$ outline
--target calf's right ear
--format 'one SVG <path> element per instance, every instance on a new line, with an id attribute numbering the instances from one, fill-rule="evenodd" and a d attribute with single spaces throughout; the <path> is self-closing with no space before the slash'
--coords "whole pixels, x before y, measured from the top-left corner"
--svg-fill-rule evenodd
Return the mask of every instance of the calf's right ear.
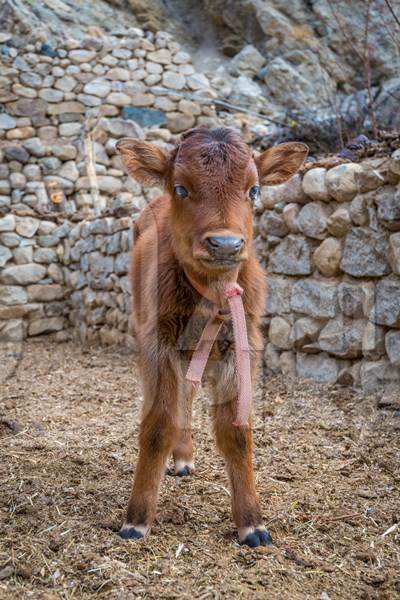
<path id="1" fill-rule="evenodd" d="M 123 138 L 116 143 L 116 150 L 121 156 L 122 161 L 129 175 L 140 183 L 150 185 L 160 185 L 164 184 L 168 165 L 168 157 L 159 147 L 154 144 L 131 138 Z"/>

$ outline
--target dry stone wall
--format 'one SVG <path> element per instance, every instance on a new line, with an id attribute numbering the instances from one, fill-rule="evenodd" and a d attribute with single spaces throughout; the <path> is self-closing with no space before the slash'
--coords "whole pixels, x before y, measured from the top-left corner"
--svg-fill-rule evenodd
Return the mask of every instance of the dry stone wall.
<path id="1" fill-rule="evenodd" d="M 373 391 L 385 385 L 400 388 L 400 152 L 396 151 L 391 157 L 366 160 L 362 164 L 344 163 L 329 169 L 321 167 L 310 168 L 303 176 L 297 175 L 286 184 L 266 189 L 258 218 L 257 248 L 268 273 L 267 317 L 268 341 L 265 351 L 265 361 L 269 370 L 299 377 L 311 377 L 320 381 L 362 384 L 364 391 Z"/>
<path id="2" fill-rule="evenodd" d="M 19 342 L 27 337 L 50 333 L 60 340 L 72 333 L 83 342 L 118 343 L 132 348 L 131 301 L 128 274 L 132 222 L 158 190 L 145 190 L 128 178 L 115 151 L 115 141 L 124 135 L 150 140 L 169 149 L 179 133 L 196 124 L 214 125 L 219 122 L 211 103 L 214 95 L 206 76 L 195 72 L 189 57 L 168 34 L 160 32 L 156 35 L 132 28 L 114 35 L 65 41 L 56 48 L 42 42 L 14 48 L 7 34 L 0 34 L 0 318 L 0 342 Z M 345 162 L 329 168 L 316 165 L 291 179 L 287 184 L 263 189 L 262 206 L 256 210 L 256 248 L 268 272 L 269 287 L 265 322 L 266 336 L 265 363 L 269 371 L 345 384 L 361 384 L 367 392 L 385 385 L 400 386 L 400 156 L 397 150 L 392 156 L 366 160 L 361 164 Z"/>
<path id="3" fill-rule="evenodd" d="M 40 42 L 15 48 L 11 34 L 0 33 L 0 209 L 15 208 L 42 212 L 50 209 L 70 214 L 98 209 L 123 207 L 140 210 L 141 187 L 127 178 L 115 153 L 115 141 L 124 136 L 153 140 L 163 146 L 172 143 L 175 135 L 195 125 L 211 125 L 217 122 L 212 100 L 215 95 L 206 76 L 195 71 L 190 57 L 167 32 L 154 34 L 137 28 L 130 28 L 115 35 L 89 36 L 82 40 L 68 39 L 56 47 Z"/>

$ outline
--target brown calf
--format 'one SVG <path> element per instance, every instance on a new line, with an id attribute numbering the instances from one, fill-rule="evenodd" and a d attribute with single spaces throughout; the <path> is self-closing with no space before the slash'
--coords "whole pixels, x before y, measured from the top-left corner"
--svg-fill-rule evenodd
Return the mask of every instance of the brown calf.
<path id="1" fill-rule="evenodd" d="M 307 154 L 307 147 L 300 143 L 287 143 L 270 148 L 255 159 L 239 135 L 227 128 L 212 129 L 200 128 L 187 132 L 171 153 L 167 154 L 154 145 L 133 139 L 123 139 L 116 146 L 130 175 L 141 183 L 163 185 L 166 194 L 151 202 L 135 223 L 135 242 L 133 254 L 132 276 L 135 326 L 139 353 L 139 367 L 143 385 L 144 403 L 140 434 L 140 449 L 126 521 L 120 532 L 122 538 L 140 538 L 147 534 L 155 517 L 159 484 L 171 452 L 175 462 L 174 475 L 187 475 L 194 470 L 191 429 L 191 407 L 195 387 L 184 378 L 191 355 L 212 310 L 212 304 L 195 289 L 207 289 L 218 293 L 225 282 L 236 279 L 242 288 L 251 357 L 252 380 L 256 374 L 261 341 L 259 327 L 265 300 L 265 277 L 252 248 L 252 204 L 257 201 L 262 183 L 276 184 L 287 180 L 299 169 Z M 233 517 L 237 527 L 240 542 L 253 546 L 270 543 L 270 537 L 264 526 L 254 484 L 252 461 L 252 432 L 250 427 L 238 427 L 234 425 L 238 393 L 234 373 L 235 369 L 231 320 L 225 319 L 207 365 L 206 377 L 213 400 L 213 416 L 217 444 L 224 457 L 230 479 Z"/>

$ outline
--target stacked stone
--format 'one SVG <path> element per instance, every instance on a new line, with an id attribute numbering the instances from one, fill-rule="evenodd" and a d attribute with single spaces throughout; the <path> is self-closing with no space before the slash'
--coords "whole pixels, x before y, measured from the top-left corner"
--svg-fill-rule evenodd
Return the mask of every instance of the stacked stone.
<path id="1" fill-rule="evenodd" d="M 83 222 L 73 227 L 68 238 L 64 240 L 63 263 L 66 267 L 66 285 L 70 291 L 69 304 L 69 321 L 74 328 L 78 338 L 83 343 L 117 344 L 129 347 L 133 346 L 131 314 L 131 296 L 128 272 L 132 242 L 132 218 L 124 217 L 119 219 L 108 217 Z"/>
<path id="2" fill-rule="evenodd" d="M 64 294 L 64 273 L 59 261 L 63 251 L 62 241 L 69 233 L 69 224 L 66 222 L 60 225 L 54 222 L 28 217 L 19 217 L 10 213 L 0 219 L 0 342 L 21 342 L 25 337 L 62 331 L 65 323 L 66 306 Z"/>
<path id="3" fill-rule="evenodd" d="M 87 134 L 93 132 L 93 156 L 101 207 L 133 205 L 141 194 L 140 188 L 128 180 L 115 153 L 115 141 L 123 135 L 152 140 L 163 145 L 173 143 L 175 135 L 195 125 L 216 123 L 215 112 L 211 104 L 213 96 L 207 77 L 194 71 L 190 57 L 168 33 L 158 31 L 157 35 L 131 27 L 123 33 L 99 38 L 88 37 L 81 41 L 69 39 L 56 48 L 39 42 L 18 48 L 13 46 L 11 34 L 2 34 L 0 41 L 0 102 L 4 108 L 0 115 L 0 208 L 46 209 L 50 206 L 65 213 L 73 213 L 78 210 L 90 211 L 93 207 L 93 182 L 87 178 Z"/>
<path id="4" fill-rule="evenodd" d="M 367 160 L 363 164 L 345 163 L 330 169 L 312 168 L 302 176 L 297 175 L 286 184 L 264 189 L 263 211 L 258 220 L 259 235 L 256 244 L 269 273 L 267 306 L 269 338 L 265 353 L 266 364 L 272 371 L 330 382 L 361 383 L 365 391 L 373 391 L 384 384 L 400 386 L 400 151 L 396 150 L 390 159 Z"/>

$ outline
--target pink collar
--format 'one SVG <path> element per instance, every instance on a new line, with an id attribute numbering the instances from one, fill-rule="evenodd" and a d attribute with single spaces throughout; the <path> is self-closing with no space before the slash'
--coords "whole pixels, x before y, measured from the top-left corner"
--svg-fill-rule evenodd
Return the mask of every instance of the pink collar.
<path id="1" fill-rule="evenodd" d="M 222 289 L 221 295 L 208 287 L 200 284 L 185 271 L 185 275 L 194 289 L 214 305 L 214 312 L 206 324 L 192 357 L 186 375 L 186 379 L 194 383 L 200 383 L 211 351 L 227 312 L 223 307 L 227 300 L 233 324 L 238 392 L 237 414 L 234 425 L 244 427 L 249 426 L 250 409 L 252 393 L 250 359 L 246 322 L 242 297 L 243 291 L 236 281 L 228 282 Z"/>

